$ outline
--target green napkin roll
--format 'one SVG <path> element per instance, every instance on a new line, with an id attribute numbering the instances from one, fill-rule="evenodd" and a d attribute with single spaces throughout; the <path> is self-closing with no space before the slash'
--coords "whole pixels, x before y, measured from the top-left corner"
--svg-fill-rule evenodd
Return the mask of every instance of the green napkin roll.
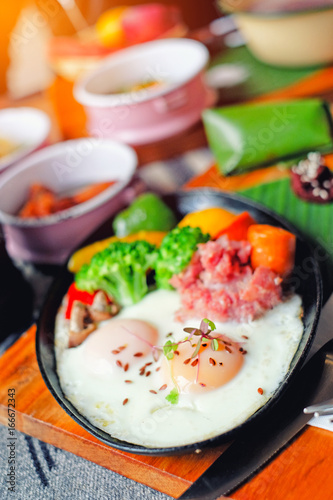
<path id="1" fill-rule="evenodd" d="M 333 150 L 332 132 L 333 126 L 328 104 L 318 99 L 302 99 L 275 103 L 253 104 L 246 104 L 213 109 L 208 109 L 203 112 L 203 120 L 208 141 L 217 162 L 220 172 L 225 175 L 237 174 L 303 155 L 311 151 L 329 152 Z"/>

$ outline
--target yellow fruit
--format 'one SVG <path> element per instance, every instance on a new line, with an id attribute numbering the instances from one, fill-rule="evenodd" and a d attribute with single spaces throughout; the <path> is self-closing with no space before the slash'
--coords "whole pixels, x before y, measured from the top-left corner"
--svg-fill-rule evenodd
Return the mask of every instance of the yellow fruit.
<path id="1" fill-rule="evenodd" d="M 96 31 L 99 39 L 102 44 L 109 47 L 120 47 L 124 45 L 125 41 L 125 36 L 122 25 L 122 19 L 124 14 L 128 7 L 117 7 L 106 11 L 101 15 L 97 21 L 96 26 Z"/>
<path id="2" fill-rule="evenodd" d="M 182 219 L 178 225 L 180 227 L 190 226 L 191 227 L 199 227 L 203 233 L 209 233 L 213 239 L 220 231 L 226 227 L 235 219 L 236 215 L 222 208 L 218 207 L 211 207 L 213 208 L 202 209 L 204 210 L 189 213 Z"/>
<path id="3" fill-rule="evenodd" d="M 80 249 L 75 252 L 71 257 L 68 263 L 68 268 L 72 273 L 76 273 L 81 268 L 83 264 L 89 263 L 94 255 L 99 252 L 105 249 L 108 245 L 114 241 L 119 241 L 130 242 L 138 240 L 145 240 L 148 242 L 157 246 L 161 246 L 160 245 L 167 232 L 157 231 L 143 231 L 143 230 L 133 234 L 120 238 L 114 236 L 98 241 Z"/>

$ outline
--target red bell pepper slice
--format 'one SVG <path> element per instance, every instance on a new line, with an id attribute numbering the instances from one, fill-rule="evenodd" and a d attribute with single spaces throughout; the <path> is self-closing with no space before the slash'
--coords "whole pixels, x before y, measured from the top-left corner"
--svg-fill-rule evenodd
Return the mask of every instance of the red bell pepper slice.
<path id="1" fill-rule="evenodd" d="M 90 305 L 92 304 L 97 291 L 91 293 L 77 289 L 75 283 L 72 283 L 69 289 L 67 294 L 68 300 L 67 306 L 65 314 L 66 319 L 69 319 L 74 301 L 77 300 L 85 304 Z"/>

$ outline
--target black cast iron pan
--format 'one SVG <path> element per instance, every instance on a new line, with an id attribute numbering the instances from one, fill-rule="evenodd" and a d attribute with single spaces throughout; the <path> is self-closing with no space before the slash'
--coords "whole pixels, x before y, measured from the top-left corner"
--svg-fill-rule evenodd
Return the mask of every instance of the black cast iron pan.
<path id="1" fill-rule="evenodd" d="M 135 454 L 158 455 L 171 455 L 187 453 L 199 449 L 213 447 L 232 440 L 242 433 L 247 431 L 251 425 L 267 417 L 270 412 L 278 411 L 277 403 L 301 367 L 315 335 L 321 309 L 322 295 L 322 289 L 321 276 L 318 263 L 311 248 L 293 226 L 283 219 L 260 205 L 235 194 L 224 193 L 220 191 L 209 189 L 199 189 L 186 192 L 181 192 L 166 197 L 165 200 L 180 218 L 187 213 L 212 206 L 220 206 L 236 213 L 248 211 L 258 223 L 268 224 L 283 227 L 297 235 L 297 242 L 295 272 L 290 281 L 298 294 L 302 296 L 304 314 L 303 318 L 304 328 L 302 339 L 291 363 L 290 368 L 282 383 L 267 403 L 242 424 L 225 433 L 207 440 L 183 446 L 164 448 L 149 448 L 133 444 L 114 438 L 91 424 L 65 397 L 60 386 L 56 371 L 54 351 L 54 324 L 57 311 L 68 288 L 73 279 L 73 275 L 64 267 L 54 282 L 46 299 L 39 318 L 36 337 L 37 360 L 44 380 L 51 393 L 64 410 L 85 429 L 101 441 L 115 448 Z"/>

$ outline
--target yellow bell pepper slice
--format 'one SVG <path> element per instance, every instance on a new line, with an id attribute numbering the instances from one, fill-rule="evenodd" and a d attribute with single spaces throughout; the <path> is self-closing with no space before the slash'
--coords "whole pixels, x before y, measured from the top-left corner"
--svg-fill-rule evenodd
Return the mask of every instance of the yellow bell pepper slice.
<path id="1" fill-rule="evenodd" d="M 227 210 L 220 207 L 213 207 L 186 214 L 177 226 L 182 227 L 188 226 L 193 227 L 199 227 L 203 233 L 209 233 L 211 236 L 213 238 L 225 228 L 229 226 L 232 221 L 236 218 L 236 215 Z"/>

